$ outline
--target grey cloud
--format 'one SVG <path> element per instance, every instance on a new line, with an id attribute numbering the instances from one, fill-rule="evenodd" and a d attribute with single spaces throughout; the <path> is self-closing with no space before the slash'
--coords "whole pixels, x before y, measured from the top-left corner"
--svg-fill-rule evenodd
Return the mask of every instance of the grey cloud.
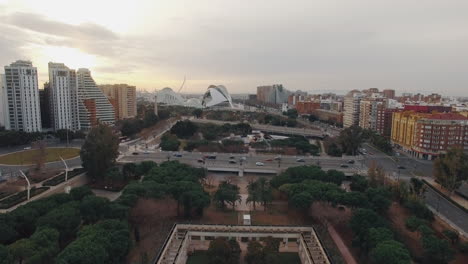
<path id="1" fill-rule="evenodd" d="M 37 32 L 61 37 L 65 37 L 77 39 L 94 40 L 98 39 L 109 40 L 114 40 L 119 37 L 113 32 L 99 25 L 91 23 L 86 23 L 78 25 L 73 25 L 50 20 L 40 15 L 29 13 L 16 12 L 2 18 L 2 20 L 9 24 L 25 29 L 31 30 Z"/>

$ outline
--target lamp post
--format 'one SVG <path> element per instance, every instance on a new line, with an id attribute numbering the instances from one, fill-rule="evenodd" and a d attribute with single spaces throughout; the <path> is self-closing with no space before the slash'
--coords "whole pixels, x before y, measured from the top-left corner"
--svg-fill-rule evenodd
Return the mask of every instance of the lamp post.
<path id="1" fill-rule="evenodd" d="M 66 169 L 65 170 L 65 183 L 68 179 L 68 170 L 69 170 L 67 165 L 64 159 L 60 156 L 60 158 L 64 164 Z"/>
<path id="2" fill-rule="evenodd" d="M 19 173 L 20 171 L 21 176 L 25 178 L 26 181 L 28 186 L 27 189 L 27 200 L 31 199 L 30 198 L 30 191 L 31 187 L 30 182 L 26 175 L 20 170 Z"/>

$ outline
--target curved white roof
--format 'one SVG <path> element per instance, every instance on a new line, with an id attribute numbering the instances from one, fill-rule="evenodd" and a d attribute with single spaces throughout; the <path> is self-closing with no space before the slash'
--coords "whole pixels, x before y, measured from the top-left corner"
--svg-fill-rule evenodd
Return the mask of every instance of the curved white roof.
<path id="1" fill-rule="evenodd" d="M 183 105 L 184 103 L 184 99 L 178 94 L 174 92 L 171 88 L 167 87 L 165 88 L 164 88 L 160 91 L 158 91 L 156 95 L 157 97 L 157 103 L 172 105 Z"/>
<path id="2" fill-rule="evenodd" d="M 208 88 L 207 92 L 204 94 L 202 102 L 203 107 L 209 107 L 217 105 L 224 102 L 228 102 L 231 107 L 233 107 L 232 103 L 232 99 L 225 86 L 221 85 L 216 86 L 211 84 Z"/>

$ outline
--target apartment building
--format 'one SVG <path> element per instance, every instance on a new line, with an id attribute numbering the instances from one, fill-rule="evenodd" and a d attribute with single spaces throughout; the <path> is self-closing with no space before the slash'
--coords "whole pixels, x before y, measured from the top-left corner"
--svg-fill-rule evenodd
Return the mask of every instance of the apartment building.
<path id="1" fill-rule="evenodd" d="M 110 85 L 99 85 L 99 87 L 102 91 L 107 97 L 113 106 L 115 111 L 115 117 L 117 120 L 135 117 L 137 113 L 136 94 L 136 87 L 125 84 L 116 84 Z"/>
<path id="2" fill-rule="evenodd" d="M 320 109 L 321 105 L 322 104 L 318 101 L 302 101 L 296 103 L 295 107 L 299 115 L 300 114 L 309 114 L 313 113 L 314 110 L 319 109 Z"/>
<path id="3" fill-rule="evenodd" d="M 344 128 L 350 127 L 354 125 L 359 125 L 360 105 L 361 99 L 362 101 L 363 96 L 359 91 L 353 90 L 345 96 L 344 101 L 343 109 L 344 111 L 343 120 L 343 124 Z"/>
<path id="4" fill-rule="evenodd" d="M 4 74 L 0 74 L 0 127 L 2 127 L 6 129 L 9 129 L 8 108 L 8 104 L 6 86 L 5 76 Z"/>
<path id="5" fill-rule="evenodd" d="M 418 158 L 431 160 L 441 154 L 446 153 L 447 150 L 454 147 L 460 147 L 468 152 L 468 118 L 458 113 L 418 113 L 413 111 L 393 112 L 391 139 L 394 144 L 410 154 Z"/>
<path id="6" fill-rule="evenodd" d="M 114 109 L 110 102 L 101 90 L 97 86 L 88 69 L 80 68 L 77 72 L 78 101 L 79 117 L 80 127 L 85 130 L 90 129 L 100 123 L 111 125 L 115 124 L 115 114 Z"/>
<path id="7" fill-rule="evenodd" d="M 70 69 L 62 63 L 57 63 L 49 62 L 48 66 L 49 74 L 49 80 L 47 94 L 49 97 L 50 117 L 51 125 L 54 130 L 67 129 L 76 131 L 81 129 L 80 124 L 78 105 L 78 93 L 76 73 L 75 70 Z"/>
<path id="8" fill-rule="evenodd" d="M 273 84 L 275 85 L 258 86 L 257 89 L 257 100 L 260 102 L 270 104 L 280 104 L 288 102 L 288 98 L 291 92 L 290 92 L 284 88 L 282 84 Z"/>
<path id="9" fill-rule="evenodd" d="M 31 61 L 18 60 L 5 67 L 5 73 L 4 84 L 6 91 L 6 101 L 8 105 L 8 123 L 9 129 L 28 132 L 37 132 L 42 130 L 41 123 L 38 82 L 37 73 L 37 68 L 33 66 Z"/>

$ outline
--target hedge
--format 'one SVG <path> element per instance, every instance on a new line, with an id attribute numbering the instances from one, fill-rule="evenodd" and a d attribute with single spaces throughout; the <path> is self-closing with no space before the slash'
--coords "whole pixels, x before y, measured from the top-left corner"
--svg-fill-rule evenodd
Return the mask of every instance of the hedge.
<path id="1" fill-rule="evenodd" d="M 42 183 L 42 186 L 55 186 L 65 181 L 65 173 L 62 173 Z M 68 180 L 72 178 L 85 172 L 86 171 L 82 168 L 78 168 L 68 172 Z"/>
<path id="2" fill-rule="evenodd" d="M 27 200 L 27 189 L 23 191 L 19 192 L 2 200 L 0 200 L 0 209 L 7 209 L 20 203 Z M 30 191 L 30 198 L 31 198 L 49 189 L 51 187 L 38 187 L 40 188 L 32 187 Z"/>

